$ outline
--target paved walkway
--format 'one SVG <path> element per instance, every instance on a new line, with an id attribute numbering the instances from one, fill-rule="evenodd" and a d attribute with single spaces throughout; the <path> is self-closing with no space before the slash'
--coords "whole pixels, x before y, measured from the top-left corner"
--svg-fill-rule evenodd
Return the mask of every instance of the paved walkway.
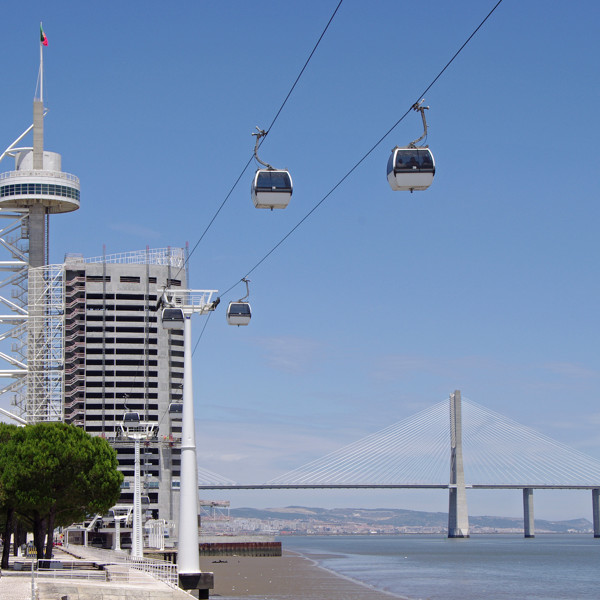
<path id="1" fill-rule="evenodd" d="M 11 570 L 3 572 L 0 578 L 0 600 L 57 600 L 65 596 L 70 600 L 191 600 L 191 596 L 182 590 L 175 589 L 143 572 L 136 570 L 132 571 L 124 564 L 106 566 L 105 571 L 93 571 L 98 574 L 105 574 L 107 570 L 111 579 L 119 580 L 123 576 L 123 582 L 87 580 L 83 578 L 90 570 L 73 572 L 78 577 L 69 577 L 69 573 L 61 570 L 55 572 L 56 578 L 39 573 L 35 578 L 36 594 L 32 599 L 32 583 L 29 559 L 10 557 Z M 58 548 L 55 549 L 53 560 L 60 560 L 66 562 L 77 561 L 77 558 L 102 563 L 93 548 L 88 553 L 84 547 L 77 547 L 73 553 L 67 553 Z M 24 564 L 22 570 L 12 570 L 15 562 Z M 111 562 L 115 559 L 111 557 L 104 561 Z"/>
<path id="2" fill-rule="evenodd" d="M 2 576 L 0 579 L 0 598 L 3 600 L 31 600 L 31 575 L 20 572 L 9 572 L 3 571 Z"/>

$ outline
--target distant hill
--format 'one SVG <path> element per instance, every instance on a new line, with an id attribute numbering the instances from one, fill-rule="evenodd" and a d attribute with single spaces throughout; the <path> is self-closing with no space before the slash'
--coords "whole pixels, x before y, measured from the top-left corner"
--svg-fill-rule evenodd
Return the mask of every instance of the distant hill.
<path id="1" fill-rule="evenodd" d="M 323 523 L 340 525 L 361 524 L 375 529 L 384 526 L 446 529 L 448 521 L 448 514 L 441 512 L 430 512 L 383 508 L 378 509 L 344 508 L 329 509 L 297 506 L 291 506 L 283 508 L 268 508 L 264 509 L 246 508 L 231 509 L 230 515 L 235 518 Z M 472 530 L 523 530 L 523 518 L 488 516 L 469 516 L 469 523 Z M 578 532 L 588 532 L 592 530 L 592 523 L 586 519 L 576 519 L 561 521 L 551 521 L 535 519 L 535 532 L 553 532 L 557 533 Z"/>

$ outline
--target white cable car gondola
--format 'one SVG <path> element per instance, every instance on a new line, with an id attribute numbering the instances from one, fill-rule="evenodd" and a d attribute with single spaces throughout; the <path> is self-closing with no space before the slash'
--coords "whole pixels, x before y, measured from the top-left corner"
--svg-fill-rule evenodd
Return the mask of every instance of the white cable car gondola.
<path id="1" fill-rule="evenodd" d="M 427 125 L 424 111 L 429 108 L 422 106 L 423 100 L 411 107 L 415 110 L 420 112 L 423 120 L 424 132 L 422 136 L 405 147 L 395 147 L 392 152 L 387 165 L 387 178 L 392 191 L 404 191 L 425 190 L 432 184 L 435 173 L 435 162 L 433 156 L 428 146 L 416 146 L 418 142 L 425 138 L 427 134 Z"/>
<path id="2" fill-rule="evenodd" d="M 165 329 L 183 329 L 184 325 L 184 317 L 183 310 L 179 308 L 164 308 L 162 311 L 161 318 L 162 324 Z"/>
<path id="3" fill-rule="evenodd" d="M 139 425 L 140 421 L 140 417 L 138 412 L 126 412 L 123 416 L 123 423 L 126 427 L 127 425 L 131 426 L 134 426 Z"/>
<path id="4" fill-rule="evenodd" d="M 181 402 L 171 402 L 168 411 L 172 419 L 177 418 L 181 418 L 181 417 L 183 410 L 183 403 Z"/>
<path id="5" fill-rule="evenodd" d="M 237 301 L 233 301 L 229 303 L 227 311 L 227 321 L 229 325 L 240 326 L 246 326 L 249 324 L 251 317 L 251 309 L 250 304 L 246 301 L 249 296 L 249 285 L 248 287 L 249 280 L 243 277 L 242 281 L 246 283 L 247 295 Z"/>
<path id="6" fill-rule="evenodd" d="M 407 147 L 403 148 L 395 147 L 388 161 L 387 170 L 387 176 L 391 189 L 395 191 L 404 191 L 425 190 L 430 186 L 433 181 L 435 170 L 435 164 L 433 156 L 428 147 L 419 147 L 415 148 Z"/>
<path id="7" fill-rule="evenodd" d="M 256 171 L 252 184 L 252 199 L 256 208 L 282 209 L 287 207 L 291 198 L 293 187 L 291 177 L 287 170 L 280 170 L 279 169 L 260 169 Z"/>
<path id="8" fill-rule="evenodd" d="M 249 324 L 251 317 L 251 308 L 248 302 L 237 301 L 239 302 L 230 302 L 227 311 L 227 320 L 230 325 L 245 326 Z"/>
<path id="9" fill-rule="evenodd" d="M 252 200 L 256 208 L 278 209 L 282 209 L 287 207 L 293 192 L 293 186 L 290 174 L 286 169 L 277 169 L 259 159 L 257 153 L 260 138 L 266 136 L 266 132 L 257 127 L 258 133 L 251 134 L 257 137 L 254 152 L 254 156 L 257 161 L 266 168 L 257 170 L 253 179 L 251 189 Z"/>

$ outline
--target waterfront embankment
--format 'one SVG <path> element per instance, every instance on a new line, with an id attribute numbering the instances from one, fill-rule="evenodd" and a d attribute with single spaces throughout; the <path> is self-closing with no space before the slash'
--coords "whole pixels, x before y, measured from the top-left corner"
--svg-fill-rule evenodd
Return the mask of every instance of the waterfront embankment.
<path id="1" fill-rule="evenodd" d="M 257 557 L 231 556 L 215 562 L 207 557 L 202 558 L 200 566 L 203 571 L 210 571 L 214 573 L 215 587 L 210 596 L 221 597 L 221 600 L 232 598 L 256 597 L 267 600 L 390 600 L 392 596 L 335 574 L 316 565 L 315 561 L 296 553 L 284 550 L 283 557 Z"/>

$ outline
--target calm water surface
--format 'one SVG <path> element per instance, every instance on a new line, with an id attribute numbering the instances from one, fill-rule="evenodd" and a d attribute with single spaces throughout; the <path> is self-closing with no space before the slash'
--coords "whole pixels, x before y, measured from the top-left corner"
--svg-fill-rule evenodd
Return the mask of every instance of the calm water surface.
<path id="1" fill-rule="evenodd" d="M 337 573 L 399 596 L 412 599 L 447 600 L 565 600 L 600 599 L 600 540 L 590 535 L 539 535 L 533 539 L 525 539 L 521 536 L 497 535 L 477 535 L 467 539 L 448 539 L 442 536 L 416 535 L 390 536 L 338 536 L 282 537 L 283 548 L 300 553 L 317 561 L 319 565 Z"/>

